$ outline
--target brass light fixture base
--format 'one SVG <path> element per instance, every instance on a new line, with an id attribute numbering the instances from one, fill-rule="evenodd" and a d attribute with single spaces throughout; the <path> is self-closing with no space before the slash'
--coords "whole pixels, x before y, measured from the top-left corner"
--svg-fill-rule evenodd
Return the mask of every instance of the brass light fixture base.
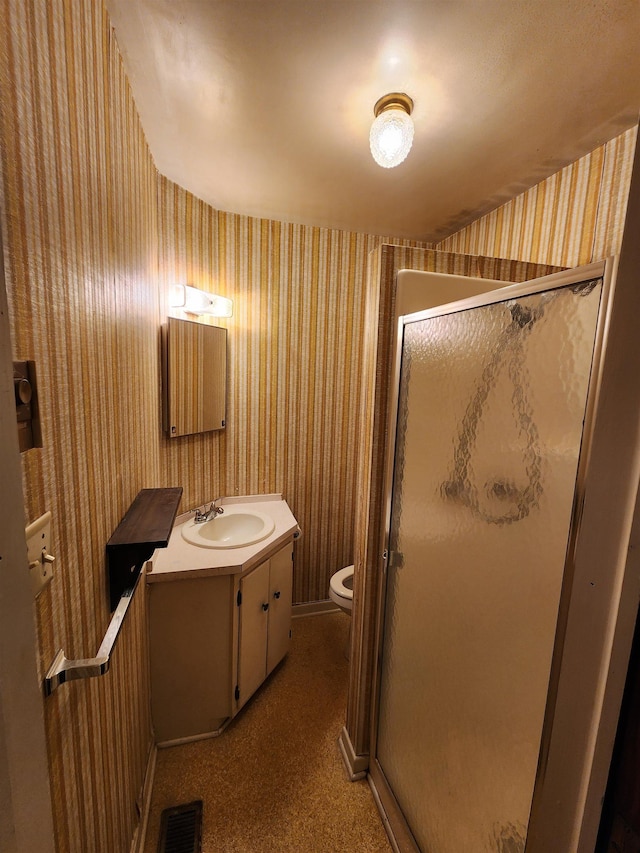
<path id="1" fill-rule="evenodd" d="M 378 100 L 374 107 L 374 114 L 376 118 L 383 112 L 389 109 L 402 109 L 410 116 L 414 105 L 413 101 L 406 93 L 389 93 Z"/>

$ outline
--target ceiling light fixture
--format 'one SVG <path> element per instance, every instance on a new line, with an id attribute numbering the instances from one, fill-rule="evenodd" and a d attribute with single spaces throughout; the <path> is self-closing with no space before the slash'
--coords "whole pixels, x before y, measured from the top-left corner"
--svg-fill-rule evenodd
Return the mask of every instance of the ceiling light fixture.
<path id="1" fill-rule="evenodd" d="M 175 284 L 170 286 L 169 305 L 173 308 L 180 308 L 187 313 L 198 314 L 208 314 L 218 317 L 232 317 L 233 304 L 231 299 L 200 290 L 188 285 Z"/>
<path id="2" fill-rule="evenodd" d="M 411 148 L 414 134 L 414 128 L 411 114 L 413 107 L 413 100 L 407 95 L 403 93 L 390 93 L 379 99 L 374 106 L 374 112 L 375 118 L 372 124 L 370 134 L 370 147 L 373 158 L 381 166 L 385 168 L 392 168 L 404 161 Z"/>

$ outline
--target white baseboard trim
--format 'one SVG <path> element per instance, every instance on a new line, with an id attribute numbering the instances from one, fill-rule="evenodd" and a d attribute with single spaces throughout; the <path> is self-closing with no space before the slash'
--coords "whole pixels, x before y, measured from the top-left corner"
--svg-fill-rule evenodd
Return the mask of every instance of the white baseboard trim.
<path id="1" fill-rule="evenodd" d="M 208 739 L 219 737 L 227 727 L 233 718 L 228 716 L 222 722 L 220 726 L 216 729 L 211 731 L 189 736 L 157 742 L 157 749 L 169 748 Z"/>
<path id="2" fill-rule="evenodd" d="M 360 780 L 366 776 L 369 764 L 369 759 L 368 755 L 356 755 L 349 734 L 344 726 L 338 739 L 338 743 L 348 777 L 352 781 Z"/>
<path id="3" fill-rule="evenodd" d="M 370 774 L 367 779 L 374 801 L 376 805 L 386 833 L 394 853 L 401 853 L 400 849 L 390 824 L 388 817 L 381 800 L 376 786 Z"/>
<path id="4" fill-rule="evenodd" d="M 340 608 L 337 607 L 331 599 L 292 605 L 292 618 L 302 617 L 300 616 L 321 615 L 331 612 L 339 612 Z"/>
<path id="5" fill-rule="evenodd" d="M 140 797 L 139 805 L 140 811 L 140 819 L 134 834 L 131 846 L 130 853 L 144 853 L 148 825 L 151 806 L 152 795 L 156 769 L 157 749 L 156 745 L 152 743 L 149 754 L 142 791 Z"/>

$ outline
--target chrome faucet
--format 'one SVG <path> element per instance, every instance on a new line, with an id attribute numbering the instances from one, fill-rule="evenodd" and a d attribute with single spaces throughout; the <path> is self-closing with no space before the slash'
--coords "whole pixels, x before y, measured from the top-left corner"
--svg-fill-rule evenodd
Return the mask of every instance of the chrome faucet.
<path id="1" fill-rule="evenodd" d="M 216 506 L 217 502 L 223 498 L 216 498 L 211 504 L 208 510 L 200 510 L 198 507 L 195 512 L 194 524 L 200 524 L 206 522 L 220 514 L 224 513 L 224 509 L 220 506 Z"/>

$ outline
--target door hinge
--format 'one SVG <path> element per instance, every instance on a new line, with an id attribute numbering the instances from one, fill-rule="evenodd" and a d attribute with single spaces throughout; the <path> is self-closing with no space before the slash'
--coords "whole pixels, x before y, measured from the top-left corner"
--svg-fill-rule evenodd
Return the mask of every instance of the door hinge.
<path id="1" fill-rule="evenodd" d="M 387 560 L 387 564 L 389 568 L 402 568 L 404 565 L 404 553 L 397 551 L 390 550 L 382 556 Z"/>
<path id="2" fill-rule="evenodd" d="M 239 589 L 238 591 L 237 596 L 237 605 L 238 607 L 241 605 L 242 601 L 242 593 Z"/>
<path id="3" fill-rule="evenodd" d="M 240 686 L 236 685 L 234 694 L 235 696 L 235 700 L 238 701 L 239 701 L 240 695 L 239 687 Z"/>

